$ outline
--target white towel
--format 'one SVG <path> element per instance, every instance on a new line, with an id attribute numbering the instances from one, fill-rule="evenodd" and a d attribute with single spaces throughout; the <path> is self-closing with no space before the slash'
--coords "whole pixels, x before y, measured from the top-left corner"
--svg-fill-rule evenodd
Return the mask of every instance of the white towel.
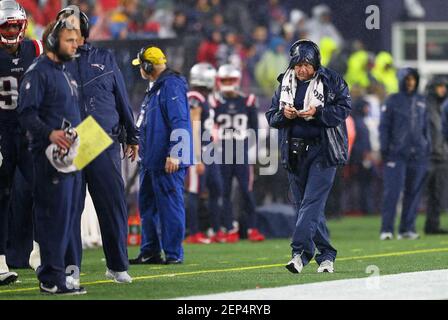
<path id="1" fill-rule="evenodd" d="M 294 100 L 297 87 L 297 79 L 295 75 L 294 69 L 288 68 L 283 77 L 281 88 L 280 101 L 280 109 L 283 109 L 286 105 L 293 106 L 294 104 Z"/>
<path id="2" fill-rule="evenodd" d="M 315 76 L 315 77 L 311 79 L 306 92 L 304 100 L 304 105 L 302 110 L 305 111 L 309 110 L 311 106 L 317 107 L 318 106 L 324 106 L 324 91 L 323 84 L 319 76 Z M 295 75 L 294 69 L 289 68 L 286 72 L 283 78 L 282 83 L 280 98 L 280 109 L 282 109 L 287 105 L 294 106 L 294 100 L 297 87 L 297 79 Z M 303 119 L 310 120 L 314 118 L 311 116 Z"/>

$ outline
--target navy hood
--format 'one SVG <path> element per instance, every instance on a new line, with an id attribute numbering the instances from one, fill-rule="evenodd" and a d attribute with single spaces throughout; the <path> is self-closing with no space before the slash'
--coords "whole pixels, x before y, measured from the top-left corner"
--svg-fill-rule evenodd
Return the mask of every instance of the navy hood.
<path id="1" fill-rule="evenodd" d="M 444 76 L 440 75 L 436 75 L 429 81 L 426 87 L 426 91 L 428 95 L 429 96 L 437 98 L 442 99 L 446 98 L 446 94 L 444 97 L 438 97 L 436 93 L 436 87 L 440 85 L 444 85 L 447 86 L 448 84 L 448 79 Z"/>
<path id="2" fill-rule="evenodd" d="M 305 62 L 313 65 L 314 69 L 318 70 L 321 64 L 321 59 L 319 47 L 315 43 L 310 40 L 306 40 L 302 39 L 297 41 L 291 46 L 290 51 L 290 62 L 289 67 L 291 68 L 298 64 L 298 63 Z"/>
<path id="3" fill-rule="evenodd" d="M 418 89 L 419 85 L 419 74 L 417 70 L 413 68 L 403 68 L 398 70 L 397 75 L 399 83 L 399 86 L 400 92 L 407 93 L 406 87 L 405 80 L 408 75 L 413 75 L 416 79 L 416 85 L 415 90 L 411 93 L 415 93 Z"/>

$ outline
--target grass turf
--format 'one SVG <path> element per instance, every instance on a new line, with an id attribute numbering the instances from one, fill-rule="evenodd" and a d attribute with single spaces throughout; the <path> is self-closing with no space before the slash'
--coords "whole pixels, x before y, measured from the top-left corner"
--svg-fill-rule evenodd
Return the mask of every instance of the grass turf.
<path id="1" fill-rule="evenodd" d="M 371 265 L 378 266 L 381 275 L 427 270 L 444 269 L 448 268 L 448 236 L 424 236 L 420 240 L 378 241 L 379 217 L 365 217 L 361 218 L 347 218 L 329 222 L 333 245 L 338 251 L 334 274 L 316 274 L 317 264 L 313 262 L 304 268 L 304 272 L 298 275 L 290 273 L 283 267 L 290 257 L 289 239 L 275 239 L 257 243 L 243 241 L 233 244 L 185 245 L 185 262 L 181 265 L 158 266 L 154 265 L 130 266 L 130 273 L 134 279 L 133 284 L 117 284 L 104 279 L 105 265 L 102 249 L 88 250 L 84 251 L 81 281 L 88 291 L 88 295 L 64 297 L 52 297 L 41 295 L 38 290 L 38 282 L 32 270 L 18 270 L 20 283 L 0 287 L 0 299 L 88 299 L 163 299 L 249 289 L 281 286 L 351 278 L 367 277 L 366 268 Z M 134 257 L 138 252 L 138 247 L 129 247 L 129 256 Z M 418 230 L 422 230 L 424 216 L 420 216 L 417 222 Z M 442 225 L 447 225 L 448 219 L 442 216 Z"/>

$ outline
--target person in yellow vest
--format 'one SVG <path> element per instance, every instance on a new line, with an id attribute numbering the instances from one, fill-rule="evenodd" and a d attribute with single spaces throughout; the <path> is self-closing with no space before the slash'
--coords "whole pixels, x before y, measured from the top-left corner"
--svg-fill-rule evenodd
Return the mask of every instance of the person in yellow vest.
<path id="1" fill-rule="evenodd" d="M 398 92 L 398 81 L 395 68 L 393 65 L 393 58 L 391 54 L 385 51 L 380 51 L 377 55 L 375 59 L 375 65 L 372 71 L 372 76 L 380 83 L 385 87 L 387 94 L 392 94 Z"/>
<path id="2" fill-rule="evenodd" d="M 339 49 L 337 43 L 333 38 L 326 36 L 320 40 L 319 44 L 321 55 L 321 62 L 324 67 L 328 67 L 328 63 L 329 64 L 334 53 L 338 51 Z"/>
<path id="3" fill-rule="evenodd" d="M 349 58 L 347 64 L 347 71 L 344 78 L 348 84 L 350 88 L 354 85 L 358 85 L 363 88 L 369 87 L 373 78 L 370 73 L 372 62 L 372 58 L 368 51 L 362 50 L 358 50 L 353 53 Z"/>

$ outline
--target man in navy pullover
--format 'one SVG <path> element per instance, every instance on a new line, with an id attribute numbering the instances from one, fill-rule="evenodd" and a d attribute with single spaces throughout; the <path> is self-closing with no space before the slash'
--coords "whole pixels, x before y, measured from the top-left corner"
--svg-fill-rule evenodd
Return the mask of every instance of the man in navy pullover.
<path id="1" fill-rule="evenodd" d="M 70 5 L 59 12 L 58 17 L 79 18 L 80 38 L 78 52 L 79 57 L 74 61 L 67 64 L 67 69 L 76 80 L 79 86 L 81 119 L 91 115 L 108 134 L 113 139 L 114 143 L 83 170 L 83 179 L 80 202 L 79 216 L 84 208 L 87 184 L 93 201 L 99 221 L 107 267 L 106 277 L 120 283 L 128 283 L 133 281 L 127 272 L 128 268 L 127 239 L 127 221 L 128 215 L 125 196 L 124 183 L 121 172 L 120 142 L 126 144 L 125 154 L 134 161 L 137 155 L 138 145 L 138 138 L 133 116 L 123 77 L 111 52 L 106 49 L 96 48 L 86 41 L 89 35 L 89 19 L 76 5 Z M 67 265 L 74 264 L 79 266 L 82 252 L 82 244 L 79 229 L 77 226 L 71 244 L 74 248 L 76 255 L 67 257 Z M 126 136 L 126 141 L 120 141 L 122 135 Z"/>
<path id="2" fill-rule="evenodd" d="M 34 214 L 35 227 L 40 246 L 41 264 L 37 271 L 41 292 L 48 294 L 81 294 L 87 292 L 82 288 L 67 288 L 65 270 L 66 272 L 65 257 L 69 250 L 69 237 L 76 222 L 76 201 L 79 197 L 81 176 L 79 171 L 73 171 L 69 173 L 61 173 L 52 164 L 45 151 L 50 144 L 54 144 L 62 149 L 69 150 L 73 142 L 61 128 L 67 124 L 76 127 L 81 121 L 78 105 L 78 92 L 77 83 L 65 69 L 64 63 L 73 59 L 77 48 L 77 32 L 66 20 L 62 20 L 48 27 L 50 31 L 45 43 L 46 54 L 37 59 L 30 67 L 26 73 L 20 87 L 18 114 L 20 123 L 31 136 L 31 150 L 33 159 L 35 180 L 33 193 L 35 197 Z"/>

